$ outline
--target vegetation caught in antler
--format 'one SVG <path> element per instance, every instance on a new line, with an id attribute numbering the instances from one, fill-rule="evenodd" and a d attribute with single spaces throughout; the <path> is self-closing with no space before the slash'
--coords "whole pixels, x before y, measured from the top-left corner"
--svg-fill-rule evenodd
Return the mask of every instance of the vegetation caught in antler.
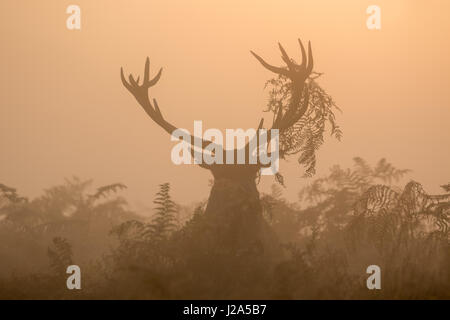
<path id="1" fill-rule="evenodd" d="M 340 110 L 331 96 L 320 86 L 316 80 L 321 74 L 313 73 L 314 76 L 309 77 L 305 83 L 305 89 L 299 104 L 308 104 L 305 114 L 294 124 L 280 133 L 280 153 L 283 157 L 286 156 L 299 154 L 298 162 L 306 168 L 305 176 L 312 176 L 315 172 L 316 158 L 315 156 L 316 152 L 324 142 L 324 135 L 327 129 L 327 123 L 330 127 L 330 134 L 339 140 L 342 138 L 342 132 L 335 118 L 335 112 Z M 281 74 L 278 77 L 268 80 L 265 87 L 269 89 L 269 100 L 265 111 L 271 112 L 275 115 L 282 109 L 284 113 L 289 108 L 289 104 L 292 99 L 292 84 L 287 77 Z M 309 95 L 309 99 L 305 96 Z"/>

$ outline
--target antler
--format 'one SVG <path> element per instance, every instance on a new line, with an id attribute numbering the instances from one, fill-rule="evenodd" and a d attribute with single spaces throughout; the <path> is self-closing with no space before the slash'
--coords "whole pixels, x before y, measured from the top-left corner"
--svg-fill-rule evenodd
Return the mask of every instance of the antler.
<path id="1" fill-rule="evenodd" d="M 298 39 L 302 55 L 302 62 L 299 66 L 289 57 L 283 47 L 279 44 L 280 49 L 283 61 L 286 63 L 286 67 L 276 67 L 269 64 L 251 50 L 251 52 L 260 63 L 267 69 L 290 79 L 292 88 L 291 100 L 287 109 L 284 115 L 281 106 L 278 110 L 271 129 L 278 129 L 282 132 L 293 125 L 304 115 L 307 110 L 309 102 L 309 96 L 308 87 L 305 87 L 305 82 L 311 74 L 313 67 L 313 59 L 310 41 L 308 44 L 308 57 L 306 57 L 306 51 L 300 39 Z M 139 84 L 139 77 L 136 79 L 130 74 L 127 82 L 121 67 L 121 79 L 123 84 L 127 89 L 135 98 L 152 120 L 170 134 L 179 129 L 165 120 L 155 98 L 151 104 L 148 93 L 148 89 L 156 84 L 160 79 L 162 72 L 162 67 L 155 77 L 150 80 L 149 74 L 150 62 L 147 56 L 144 72 L 144 76 L 141 84 Z M 203 149 L 214 142 L 197 137 L 191 135 L 191 145 L 194 146 L 200 145 Z M 260 130 L 264 123 L 262 118 L 257 129 Z M 245 148 L 248 156 L 250 151 L 247 144 Z M 195 152 L 193 148 L 190 149 L 194 156 Z M 203 167 L 211 168 L 209 166 L 203 165 Z M 303 95 L 304 88 L 306 90 L 304 96 Z M 302 96 L 304 97 L 302 102 Z"/>
<path id="2" fill-rule="evenodd" d="M 279 48 L 281 52 L 283 61 L 286 63 L 286 67 L 276 67 L 269 64 L 258 55 L 252 51 L 251 52 L 260 63 L 267 69 L 275 73 L 286 77 L 291 80 L 291 90 L 292 88 L 291 100 L 287 109 L 284 115 L 281 107 L 280 107 L 275 117 L 272 127 L 272 129 L 278 129 L 282 131 L 287 129 L 293 125 L 304 115 L 307 110 L 309 102 L 309 94 L 308 87 L 305 87 L 305 82 L 310 75 L 313 69 L 313 58 L 312 54 L 311 43 L 308 41 L 308 57 L 306 57 L 306 51 L 300 39 L 298 39 L 302 55 L 302 63 L 299 65 L 294 62 L 287 54 L 285 50 L 279 42 Z M 305 94 L 303 102 L 302 104 L 301 101 L 302 95 L 305 88 Z"/>
<path id="3" fill-rule="evenodd" d="M 156 99 L 153 99 L 153 106 L 150 101 L 148 93 L 148 89 L 156 84 L 160 79 L 162 72 L 162 67 L 155 77 L 151 81 L 149 75 L 150 61 L 148 57 L 147 57 L 145 65 L 143 82 L 140 86 L 139 81 L 139 77 L 135 80 L 132 74 L 129 75 L 129 81 L 127 81 L 124 75 L 122 67 L 121 70 L 121 79 L 123 84 L 127 89 L 135 98 L 152 120 L 165 130 L 167 132 L 172 135 L 173 131 L 179 129 L 165 120 L 160 110 Z M 200 145 L 204 148 L 213 142 L 205 140 L 191 135 L 191 142 L 192 146 Z M 194 143 L 198 141 L 198 144 Z"/>

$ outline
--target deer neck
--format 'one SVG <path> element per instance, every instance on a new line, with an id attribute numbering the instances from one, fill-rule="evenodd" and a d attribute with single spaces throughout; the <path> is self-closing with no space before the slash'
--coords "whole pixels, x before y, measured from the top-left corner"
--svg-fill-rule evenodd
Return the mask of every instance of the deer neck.
<path id="1" fill-rule="evenodd" d="M 259 193 L 256 186 L 256 170 L 249 166 L 241 166 L 231 165 L 229 166 L 221 166 L 212 171 L 214 178 L 214 183 L 211 190 L 207 205 L 206 212 L 215 215 L 224 214 L 232 216 L 237 215 L 255 216 L 261 214 L 261 206 L 259 198 Z"/>

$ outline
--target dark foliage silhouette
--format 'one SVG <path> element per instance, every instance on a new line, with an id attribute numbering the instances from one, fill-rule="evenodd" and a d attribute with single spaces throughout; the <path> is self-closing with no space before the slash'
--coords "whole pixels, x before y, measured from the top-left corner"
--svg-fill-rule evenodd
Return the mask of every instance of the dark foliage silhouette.
<path id="1" fill-rule="evenodd" d="M 332 167 L 329 175 L 314 180 L 300 192 L 302 202 L 292 203 L 283 198 L 283 188 L 274 183 L 271 193 L 261 195 L 263 219 L 276 240 L 278 256 L 254 240 L 246 246 L 238 246 L 230 228 L 225 232 L 226 224 L 221 225 L 207 216 L 204 205 L 193 206 L 189 217 L 180 227 L 173 223 L 177 206 L 171 198 L 169 183 L 161 184 L 155 199 L 156 206 L 151 218 L 145 218 L 129 211 L 125 201 L 113 193 L 103 202 L 90 202 L 91 195 L 86 191 L 87 183 L 78 179 L 67 181 L 64 185 L 48 189 L 42 197 L 24 202 L 2 201 L 1 216 L 36 214 L 39 220 L 50 226 L 55 219 L 57 228 L 37 228 L 32 234 L 26 231 L 36 224 L 35 219 L 1 219 L 0 234 L 3 245 L 0 250 L 3 266 L 0 276 L 0 298 L 21 298 L 69 299 L 88 298 L 150 299 L 211 298 L 323 299 L 386 298 L 391 299 L 450 298 L 450 270 L 448 217 L 450 209 L 450 194 L 428 195 L 419 183 L 411 181 L 402 188 L 393 184 L 384 185 L 379 182 L 398 183 L 409 172 L 395 167 L 385 160 L 372 167 L 362 159 L 356 157 L 354 168 Z M 71 292 L 65 288 L 65 269 L 69 263 L 80 265 L 83 275 L 83 290 Z M 381 291 L 367 291 L 365 270 L 369 264 L 378 264 L 383 271 L 383 286 Z M 49 217 L 41 212 L 57 206 L 61 216 L 67 211 L 66 207 L 73 204 L 73 196 L 82 200 L 63 225 L 56 211 L 49 211 Z M 36 268 L 22 270 L 13 262 L 21 259 Z M 79 216 L 90 217 L 88 224 L 71 223 L 71 219 Z M 170 228 L 153 228 L 162 221 Z M 99 232 L 97 223 L 108 226 Z M 91 237 L 86 225 L 97 237 Z M 44 198 L 46 202 L 45 210 L 41 206 Z M 162 219 L 167 214 L 172 217 Z M 161 234 L 154 230 L 164 230 Z"/>

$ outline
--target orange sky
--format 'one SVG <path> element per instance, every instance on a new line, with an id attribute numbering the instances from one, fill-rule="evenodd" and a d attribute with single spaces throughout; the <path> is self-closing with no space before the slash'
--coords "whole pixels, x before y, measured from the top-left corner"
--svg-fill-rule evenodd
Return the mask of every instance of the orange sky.
<path id="1" fill-rule="evenodd" d="M 62 182 L 64 177 L 93 178 L 98 185 L 121 181 L 128 186 L 127 196 L 135 206 L 149 205 L 159 183 L 172 182 L 174 198 L 183 203 L 207 198 L 209 173 L 195 166 L 174 166 L 170 160 L 170 151 L 175 142 L 147 117 L 120 82 L 119 69 L 123 65 L 128 72 L 142 73 L 145 57 L 150 56 L 154 71 L 162 65 L 164 70 L 160 83 L 151 92 L 151 96 L 158 98 L 163 114 L 176 125 L 192 130 L 193 120 L 202 120 L 205 128 L 249 128 L 257 125 L 265 105 L 264 82 L 273 75 L 261 67 L 249 53 L 250 48 L 275 64 L 281 62 L 276 44 L 280 40 L 292 56 L 299 55 L 296 38 L 312 41 L 316 70 L 325 73 L 321 83 L 335 99 L 344 112 L 338 118 L 344 130 L 344 139 L 340 144 L 329 139 L 319 153 L 318 175 L 325 173 L 332 164 L 350 165 L 353 156 L 360 156 L 373 163 L 383 156 L 399 167 L 413 169 L 410 177 L 423 183 L 428 192 L 439 192 L 438 186 L 450 180 L 450 91 L 450 23 L 448 17 L 450 2 L 438 0 L 244 1 L 204 1 L 72 0 L 24 1 L 2 0 L 0 5 L 2 38 L 0 88 L 0 146 L 1 150 L 0 183 L 15 187 L 24 195 L 37 196 L 43 188 Z M 295 200 L 299 188 L 307 182 L 294 158 L 289 162 L 282 162 L 280 167 L 287 184 L 286 196 Z M 66 7 L 70 4 L 80 5 L 82 12 L 82 28 L 79 32 L 66 30 Z M 367 31 L 365 9 L 372 4 L 380 5 L 382 12 L 382 30 Z M 266 190 L 274 179 L 266 176 L 261 183 L 261 190 Z"/>

